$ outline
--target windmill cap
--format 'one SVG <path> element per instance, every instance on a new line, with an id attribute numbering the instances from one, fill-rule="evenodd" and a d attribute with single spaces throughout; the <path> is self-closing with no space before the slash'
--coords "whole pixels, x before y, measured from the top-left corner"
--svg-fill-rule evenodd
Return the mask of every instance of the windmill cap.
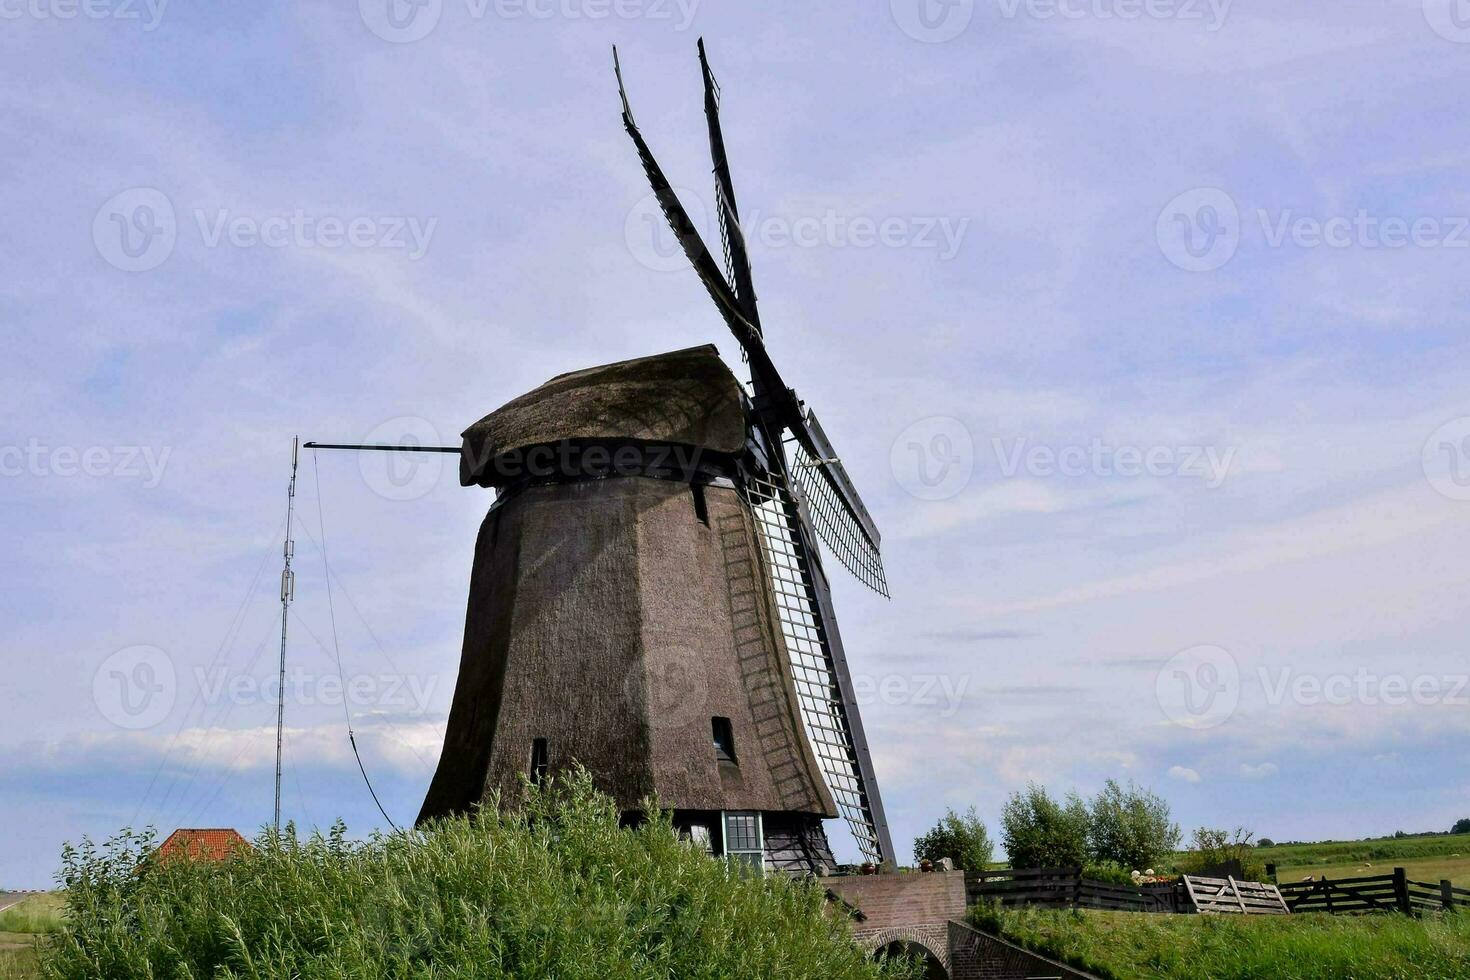
<path id="1" fill-rule="evenodd" d="M 500 486 L 510 482 L 523 465 L 520 457 L 537 447 L 584 443 L 678 445 L 716 454 L 735 455 L 745 447 L 746 433 L 741 387 L 712 344 L 618 362 L 561 374 L 498 409 L 463 431 L 461 485 Z"/>

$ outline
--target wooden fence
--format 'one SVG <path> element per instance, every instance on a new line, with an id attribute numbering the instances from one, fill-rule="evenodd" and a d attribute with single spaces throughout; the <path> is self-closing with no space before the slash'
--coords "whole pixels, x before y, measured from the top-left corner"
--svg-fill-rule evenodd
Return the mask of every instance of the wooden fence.
<path id="1" fill-rule="evenodd" d="M 1276 885 L 1237 880 L 1233 877 L 1222 878 L 1186 875 L 1181 881 L 1194 911 L 1202 914 L 1285 915 L 1291 912 Z"/>
<path id="2" fill-rule="evenodd" d="M 991 902 L 1006 906 L 1031 905 L 1054 908 L 1084 908 L 1106 910 L 1151 912 L 1172 912 L 1180 910 L 1181 896 L 1179 886 L 1172 884 L 1133 886 L 1118 885 L 1084 878 L 1080 868 L 1012 869 L 997 871 L 965 872 L 968 903 Z"/>
<path id="3" fill-rule="evenodd" d="M 1343 879 L 1320 879 L 1280 884 L 1279 889 L 1289 908 L 1294 912 L 1325 912 L 1335 914 L 1353 914 L 1377 912 L 1398 912 L 1409 914 L 1470 907 L 1470 890 L 1454 887 L 1447 879 L 1435 884 L 1409 880 L 1404 868 L 1395 868 L 1391 874 Z"/>

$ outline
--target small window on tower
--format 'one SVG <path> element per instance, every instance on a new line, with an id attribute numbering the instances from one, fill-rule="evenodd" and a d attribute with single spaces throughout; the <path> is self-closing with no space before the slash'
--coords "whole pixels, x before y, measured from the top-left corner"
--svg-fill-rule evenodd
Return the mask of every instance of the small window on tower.
<path id="1" fill-rule="evenodd" d="M 701 483 L 691 483 L 691 490 L 696 518 L 701 523 L 708 527 L 709 520 L 705 488 Z"/>
<path id="2" fill-rule="evenodd" d="M 712 717 L 712 735 L 716 756 L 719 761 L 737 762 L 732 725 L 730 719 L 722 717 Z"/>
<path id="3" fill-rule="evenodd" d="M 544 783 L 548 775 L 549 765 L 548 742 L 543 738 L 535 738 L 532 743 L 530 766 L 530 779 L 533 785 L 539 786 Z"/>

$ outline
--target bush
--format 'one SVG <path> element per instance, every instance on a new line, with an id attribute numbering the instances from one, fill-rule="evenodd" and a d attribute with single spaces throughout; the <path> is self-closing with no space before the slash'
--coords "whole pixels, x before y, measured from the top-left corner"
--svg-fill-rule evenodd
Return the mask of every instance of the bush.
<path id="1" fill-rule="evenodd" d="M 1239 861 L 1243 870 L 1243 880 L 1260 881 L 1265 880 L 1264 863 L 1257 858 L 1251 841 L 1253 834 L 1243 828 L 1236 828 L 1233 832 L 1201 827 L 1194 831 L 1189 852 L 1180 859 L 1178 867 L 1181 872 L 1187 874 L 1200 874 L 1232 860 Z"/>
<path id="2" fill-rule="evenodd" d="M 327 837 L 263 834 L 254 851 L 222 863 L 150 860 L 153 837 L 125 832 L 101 849 L 87 842 L 63 854 L 68 909 L 63 928 L 41 951 L 46 975 L 54 980 L 73 978 L 334 978 L 519 977 L 598 978 L 622 977 L 879 978 L 908 969 L 869 963 L 851 941 L 845 919 L 830 913 L 822 890 L 810 883 L 742 872 L 679 840 L 662 815 L 634 829 L 620 827 L 617 807 L 581 772 L 529 792 L 524 808 L 442 821 L 425 830 L 349 842 L 340 823 Z"/>
<path id="3" fill-rule="evenodd" d="M 1162 798 L 1131 783 L 1125 789 L 1111 778 L 1091 803 L 1088 822 L 1089 847 L 1093 858 L 1100 862 L 1112 862 L 1124 869 L 1142 871 L 1152 867 L 1178 847 L 1181 837 L 1180 827 L 1170 820 L 1170 807 Z"/>
<path id="4" fill-rule="evenodd" d="M 1270 848 L 1275 846 L 1275 842 L 1271 839 L 1262 837 L 1256 842 L 1256 846 L 1260 848 Z"/>
<path id="5" fill-rule="evenodd" d="M 936 863 L 944 857 L 951 858 L 959 870 L 985 871 L 992 858 L 993 846 L 985 827 L 976 814 L 975 808 L 971 807 L 962 817 L 952 809 L 930 830 L 914 841 L 914 857 L 916 862 L 927 859 Z"/>
<path id="6" fill-rule="evenodd" d="M 1087 861 L 1089 817 L 1086 806 L 1076 794 L 1070 794 L 1064 804 L 1053 800 L 1044 788 L 1033 783 L 1023 792 L 1014 793 L 1004 806 L 1001 819 L 1004 843 L 1012 868 L 1048 868 L 1081 866 Z"/>

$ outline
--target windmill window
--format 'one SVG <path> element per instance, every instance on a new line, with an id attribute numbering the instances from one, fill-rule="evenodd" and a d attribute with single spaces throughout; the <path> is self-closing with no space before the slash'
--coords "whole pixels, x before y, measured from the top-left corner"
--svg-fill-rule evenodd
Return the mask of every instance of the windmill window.
<path id="1" fill-rule="evenodd" d="M 691 483 L 691 490 L 696 518 L 705 526 L 709 526 L 709 520 L 705 488 L 701 483 Z"/>
<path id="2" fill-rule="evenodd" d="M 530 765 L 530 779 L 533 785 L 541 786 L 547 778 L 549 767 L 549 759 L 548 744 L 546 738 L 535 738 L 532 743 Z"/>
<path id="3" fill-rule="evenodd" d="M 764 849 L 762 819 L 760 812 L 745 812 L 729 811 L 724 814 L 723 826 L 724 836 L 724 853 L 730 862 L 746 866 L 759 873 L 764 872 Z"/>
<path id="4" fill-rule="evenodd" d="M 720 761 L 737 762 L 732 724 L 729 718 L 721 717 L 712 717 L 712 737 L 717 759 Z"/>

